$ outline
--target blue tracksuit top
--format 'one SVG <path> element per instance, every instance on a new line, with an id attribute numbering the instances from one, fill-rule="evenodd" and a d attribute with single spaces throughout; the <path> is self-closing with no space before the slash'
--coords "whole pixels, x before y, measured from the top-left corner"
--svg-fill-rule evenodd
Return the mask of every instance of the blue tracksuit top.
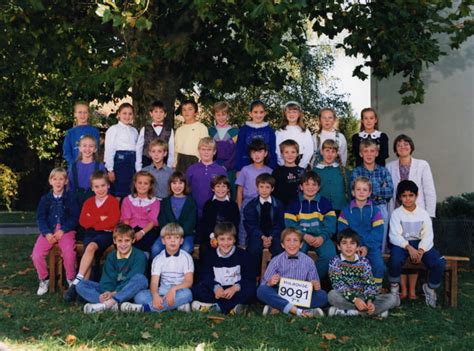
<path id="1" fill-rule="evenodd" d="M 90 135 L 94 137 L 96 141 L 97 150 L 99 150 L 100 144 L 100 140 L 99 131 L 97 128 L 90 125 L 80 125 L 72 128 L 67 131 L 65 137 L 63 144 L 63 156 L 67 163 L 69 168 L 75 160 L 76 162 L 79 152 L 79 142 L 81 138 L 85 135 Z"/>

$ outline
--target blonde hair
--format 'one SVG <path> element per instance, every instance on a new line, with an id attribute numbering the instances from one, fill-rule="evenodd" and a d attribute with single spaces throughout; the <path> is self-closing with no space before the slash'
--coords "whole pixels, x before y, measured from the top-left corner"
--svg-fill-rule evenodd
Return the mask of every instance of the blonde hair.
<path id="1" fill-rule="evenodd" d="M 229 106 L 228 102 L 224 101 L 221 101 L 214 104 L 212 110 L 213 114 L 220 111 L 224 112 L 228 112 L 229 110 Z"/>
<path id="2" fill-rule="evenodd" d="M 170 222 L 161 229 L 160 233 L 160 237 L 162 237 L 162 238 L 168 235 L 173 235 L 181 237 L 184 237 L 184 231 L 182 227 L 177 223 L 173 222 Z"/>
<path id="3" fill-rule="evenodd" d="M 203 137 L 205 138 L 201 138 L 198 144 L 198 149 L 200 149 L 202 147 L 212 147 L 214 151 L 215 149 L 216 151 L 216 144 L 213 138 L 209 137 Z"/>
<path id="4" fill-rule="evenodd" d="M 280 124 L 280 129 L 286 129 L 289 123 L 287 118 L 286 116 L 286 112 L 290 110 L 295 110 L 299 111 L 299 115 L 298 117 L 297 124 L 301 129 L 304 133 L 306 131 L 306 127 L 303 120 L 304 116 L 303 111 L 301 106 L 298 102 L 294 101 L 288 101 L 283 108 L 282 113 L 282 118 Z"/>
<path id="5" fill-rule="evenodd" d="M 121 223 L 116 226 L 113 231 L 113 240 L 114 240 L 119 236 L 125 235 L 129 236 L 132 240 L 134 239 L 135 235 L 134 229 L 129 225 Z"/>
<path id="6" fill-rule="evenodd" d="M 281 234 L 281 242 L 284 242 L 285 238 L 291 234 L 296 234 L 298 237 L 300 242 L 302 242 L 303 235 L 302 234 L 299 230 L 293 227 L 289 227 L 285 229 L 284 229 Z"/>
<path id="7" fill-rule="evenodd" d="M 98 156 L 97 155 L 97 150 L 98 148 L 97 141 L 94 136 L 90 135 L 91 134 L 86 134 L 81 137 L 79 141 L 79 146 L 80 146 L 82 141 L 86 139 L 92 140 L 94 142 L 95 148 L 96 149 L 92 157 L 93 161 L 97 161 Z M 78 155 L 77 160 L 81 161 L 83 158 L 82 152 L 79 151 Z"/>
<path id="8" fill-rule="evenodd" d="M 132 183 L 131 187 L 131 191 L 132 197 L 137 197 L 137 190 L 135 184 L 139 176 L 140 177 L 148 177 L 150 181 L 150 188 L 148 189 L 147 196 L 150 200 L 154 195 L 155 179 L 153 175 L 150 172 L 142 170 L 134 174 Z"/>
<path id="9" fill-rule="evenodd" d="M 369 187 L 369 191 L 372 191 L 372 184 L 369 178 L 368 178 L 364 176 L 357 176 L 353 182 L 352 186 L 352 190 L 355 190 L 356 183 L 360 182 L 361 183 L 367 184 Z"/>
<path id="10" fill-rule="evenodd" d="M 162 139 L 156 138 L 151 141 L 148 146 L 148 152 L 150 152 L 154 146 L 159 146 L 163 147 L 164 151 L 168 151 L 168 143 Z"/>
<path id="11" fill-rule="evenodd" d="M 78 101 L 74 103 L 74 105 L 73 110 L 76 111 L 76 108 L 79 106 L 83 106 L 87 107 L 87 111 L 89 108 L 89 104 L 87 102 L 83 101 Z"/>
<path id="12" fill-rule="evenodd" d="M 332 113 L 332 114 L 334 118 L 335 122 L 337 122 L 337 118 L 336 111 L 332 108 L 324 108 L 320 110 L 318 116 L 318 129 L 316 133 L 319 134 L 321 133 L 322 129 L 322 125 L 321 121 L 322 113 L 327 111 Z"/>
<path id="13" fill-rule="evenodd" d="M 49 175 L 49 176 L 48 180 L 50 181 L 55 175 L 60 174 L 67 180 L 68 178 L 67 171 L 62 167 L 57 167 L 53 169 L 52 169 Z"/>

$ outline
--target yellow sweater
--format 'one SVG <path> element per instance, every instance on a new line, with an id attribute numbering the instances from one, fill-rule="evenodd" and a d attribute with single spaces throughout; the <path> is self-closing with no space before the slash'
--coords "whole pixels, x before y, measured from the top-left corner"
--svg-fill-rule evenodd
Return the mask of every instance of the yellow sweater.
<path id="1" fill-rule="evenodd" d="M 178 153 L 186 155 L 191 155 L 195 156 L 199 158 L 198 149 L 198 144 L 201 138 L 209 136 L 207 127 L 199 121 L 189 124 L 184 124 L 176 130 L 174 140 L 175 144 L 174 153 L 174 168 L 177 163 L 177 157 Z"/>

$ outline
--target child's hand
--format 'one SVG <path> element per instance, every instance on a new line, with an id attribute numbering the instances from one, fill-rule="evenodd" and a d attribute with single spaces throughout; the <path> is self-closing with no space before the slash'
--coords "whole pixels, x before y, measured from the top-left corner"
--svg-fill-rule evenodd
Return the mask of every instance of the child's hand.
<path id="1" fill-rule="evenodd" d="M 137 233 L 136 231 L 134 237 L 135 241 L 139 241 L 144 237 L 145 233 L 143 230 L 139 230 Z"/>
<path id="2" fill-rule="evenodd" d="M 238 286 L 234 285 L 233 286 L 224 290 L 224 298 L 226 299 L 230 299 L 234 296 L 236 292 L 240 291 L 240 287 L 239 289 Z"/>
<path id="3" fill-rule="evenodd" d="M 362 299 L 358 298 L 357 297 L 354 301 L 355 307 L 356 305 L 357 310 L 362 311 L 368 310 L 368 306 L 367 305 Z"/>
<path id="4" fill-rule="evenodd" d="M 262 238 L 263 244 L 262 242 L 263 248 L 267 249 L 271 246 L 272 238 L 271 236 L 266 236 L 262 235 L 261 240 Z"/>
<path id="5" fill-rule="evenodd" d="M 314 236 L 308 234 L 304 234 L 303 239 L 305 240 L 308 245 L 313 246 Z"/>
<path id="6" fill-rule="evenodd" d="M 364 246 L 360 246 L 358 250 L 358 254 L 363 257 L 365 257 L 368 253 L 368 248 Z"/>
<path id="7" fill-rule="evenodd" d="M 99 217 L 101 221 L 105 221 L 108 217 L 109 216 L 101 216 Z"/>
<path id="8" fill-rule="evenodd" d="M 419 258 L 418 251 L 410 245 L 406 245 L 408 246 L 406 248 L 410 256 L 410 260 L 414 263 L 416 264 Z"/>
<path id="9" fill-rule="evenodd" d="M 108 177 L 110 182 L 115 182 L 116 179 L 114 171 L 109 171 L 108 173 Z"/>
<path id="10" fill-rule="evenodd" d="M 108 291 L 103 293 L 99 296 L 99 300 L 102 304 L 103 303 L 108 300 L 112 298 L 112 296 L 113 296 L 111 292 Z"/>
<path id="11" fill-rule="evenodd" d="M 168 306 L 173 306 L 175 302 L 176 291 L 174 287 L 173 287 L 168 290 L 168 291 L 165 295 L 163 299 L 168 302 Z"/>
<path id="12" fill-rule="evenodd" d="M 210 242 L 211 247 L 215 249 L 216 247 L 217 249 L 218 244 L 217 240 L 214 238 L 215 239 L 211 239 Z"/>
<path id="13" fill-rule="evenodd" d="M 320 281 L 312 281 L 313 288 L 316 292 L 317 291 L 321 289 L 321 286 Z"/>
<path id="14" fill-rule="evenodd" d="M 367 311 L 369 315 L 372 315 L 375 311 L 375 306 L 371 300 L 369 300 L 366 305 L 367 305 Z"/>
<path id="15" fill-rule="evenodd" d="M 47 240 L 50 245 L 54 245 L 57 241 L 55 237 L 53 236 L 54 235 L 50 233 L 45 236 Z"/>
<path id="16" fill-rule="evenodd" d="M 273 286 L 279 283 L 280 277 L 280 275 L 278 274 L 276 274 L 272 276 L 267 283 L 267 285 L 272 286 Z"/>
<path id="17" fill-rule="evenodd" d="M 418 258 L 418 262 L 416 263 L 420 263 L 424 254 L 424 250 L 420 248 L 418 250 L 419 257 Z"/>
<path id="18" fill-rule="evenodd" d="M 320 236 L 316 237 L 315 236 L 313 242 L 312 246 L 317 248 L 321 246 L 324 242 L 324 239 Z"/>
<path id="19" fill-rule="evenodd" d="M 62 237 L 64 233 L 62 230 L 57 230 L 53 235 L 56 240 L 57 241 L 59 242 Z"/>
<path id="20" fill-rule="evenodd" d="M 155 309 L 162 310 L 164 308 L 163 304 L 163 300 L 159 294 L 153 294 L 152 299 L 152 304 Z"/>
<path id="21" fill-rule="evenodd" d="M 224 289 L 222 287 L 218 287 L 220 288 L 216 289 L 215 294 L 215 298 L 218 299 L 223 298 L 224 296 Z"/>

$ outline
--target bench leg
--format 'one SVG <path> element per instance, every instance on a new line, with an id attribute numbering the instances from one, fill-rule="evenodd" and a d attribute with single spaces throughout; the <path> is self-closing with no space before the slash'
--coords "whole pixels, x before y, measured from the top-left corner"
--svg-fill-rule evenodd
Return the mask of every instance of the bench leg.
<path id="1" fill-rule="evenodd" d="M 50 251 L 49 256 L 49 292 L 53 294 L 56 290 L 56 273 L 57 275 L 56 268 L 57 268 L 56 261 L 56 257 L 57 251 L 56 253 L 57 248 L 53 247 Z"/>
<path id="2" fill-rule="evenodd" d="M 270 252 L 268 249 L 264 249 L 262 253 L 261 270 L 260 275 L 260 279 L 262 279 L 265 272 L 272 257 Z"/>
<path id="3" fill-rule="evenodd" d="M 445 306 L 450 306 L 450 298 L 452 294 L 451 287 L 451 268 L 447 268 L 444 273 L 444 280 L 445 278 L 444 287 L 444 302 Z"/>
<path id="4" fill-rule="evenodd" d="M 451 288 L 450 305 L 452 307 L 457 307 L 458 284 L 458 271 L 457 262 L 454 262 L 452 267 L 450 281 Z"/>

